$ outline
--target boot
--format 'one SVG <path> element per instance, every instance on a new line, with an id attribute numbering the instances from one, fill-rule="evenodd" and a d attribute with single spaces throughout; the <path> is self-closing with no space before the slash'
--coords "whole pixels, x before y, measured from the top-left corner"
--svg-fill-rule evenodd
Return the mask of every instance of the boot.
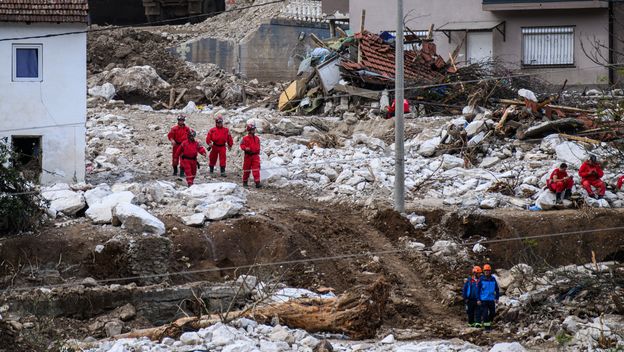
<path id="1" fill-rule="evenodd" d="M 256 182 L 255 185 L 256 188 L 262 188 L 262 186 L 260 182 Z"/>
<path id="2" fill-rule="evenodd" d="M 556 192 L 556 204 L 562 204 L 562 192 L 558 192 L 557 194 Z"/>
<path id="3" fill-rule="evenodd" d="M 178 172 L 178 168 L 177 166 L 173 166 L 173 176 L 177 176 Z"/>
<path id="4" fill-rule="evenodd" d="M 571 197 L 572 193 L 571 189 L 566 189 L 564 195 L 564 199 L 565 199 L 569 200 Z"/>
<path id="5" fill-rule="evenodd" d="M 185 177 L 185 173 L 183 168 L 180 169 L 179 177 L 183 178 Z"/>
<path id="6" fill-rule="evenodd" d="M 243 186 L 244 188 L 248 188 L 248 181 L 243 181 Z"/>
<path id="7" fill-rule="evenodd" d="M 225 167 L 220 167 L 220 176 L 222 177 L 226 177 Z"/>
<path id="8" fill-rule="evenodd" d="M 214 175 L 214 166 L 209 166 L 211 176 L 213 173 Z"/>

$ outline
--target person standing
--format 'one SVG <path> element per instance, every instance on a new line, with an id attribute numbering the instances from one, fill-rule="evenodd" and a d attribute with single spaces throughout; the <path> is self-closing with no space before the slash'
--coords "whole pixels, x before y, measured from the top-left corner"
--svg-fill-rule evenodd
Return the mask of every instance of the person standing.
<path id="1" fill-rule="evenodd" d="M 211 149 L 209 156 L 209 164 L 210 172 L 212 175 L 218 158 L 219 160 L 220 170 L 220 174 L 222 177 L 226 177 L 226 146 L 228 151 L 231 151 L 233 144 L 233 140 L 228 128 L 223 126 L 224 120 L 220 114 L 215 117 L 215 127 L 209 130 L 206 139 L 207 144 Z"/>
<path id="2" fill-rule="evenodd" d="M 198 154 L 206 156 L 206 149 L 197 142 L 195 138 L 197 133 L 191 129 L 188 135 L 188 139 L 181 144 L 180 149 L 180 164 L 182 169 L 186 173 L 186 177 L 187 185 L 189 186 L 193 185 L 199 164 L 197 160 Z"/>
<path id="3" fill-rule="evenodd" d="M 256 127 L 254 123 L 247 123 L 246 129 L 248 133 L 242 140 L 240 146 L 244 153 L 243 168 L 243 186 L 248 188 L 248 180 L 251 172 L 255 182 L 256 188 L 261 188 L 260 177 L 260 147 L 260 139 L 255 135 Z"/>
<path id="4" fill-rule="evenodd" d="M 481 267 L 475 265 L 472 270 L 471 276 L 466 279 L 462 290 L 462 294 L 466 307 L 466 312 L 468 316 L 468 325 L 472 327 L 481 326 L 481 318 L 479 308 L 477 304 L 478 298 L 477 291 L 477 287 L 482 271 Z"/>
<path id="5" fill-rule="evenodd" d="M 500 290 L 496 278 L 491 275 L 492 268 L 489 264 L 485 264 L 483 268 L 484 275 L 480 279 L 477 285 L 478 299 L 477 304 L 481 313 L 482 322 L 485 329 L 491 329 L 493 320 L 496 312 L 496 303 L 498 302 L 500 295 Z"/>
<path id="6" fill-rule="evenodd" d="M 180 159 L 180 148 L 183 142 L 187 140 L 190 130 L 190 129 L 185 123 L 186 119 L 184 115 L 177 115 L 177 124 L 172 127 L 169 132 L 167 136 L 172 145 L 172 158 L 173 176 L 177 176 L 178 172 L 178 167 Z M 184 177 L 184 171 L 182 168 L 180 171 L 180 177 Z"/>

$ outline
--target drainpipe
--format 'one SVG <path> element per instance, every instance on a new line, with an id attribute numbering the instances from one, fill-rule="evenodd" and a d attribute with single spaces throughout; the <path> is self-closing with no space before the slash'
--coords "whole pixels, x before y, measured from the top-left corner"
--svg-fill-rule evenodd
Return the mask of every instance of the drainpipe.
<path id="1" fill-rule="evenodd" d="M 609 26 L 608 24 L 609 38 L 609 52 L 608 56 L 609 62 L 609 84 L 612 85 L 615 83 L 615 68 L 611 65 L 615 64 L 614 59 L 614 27 L 614 6 L 612 1 L 609 1 L 608 6 Z"/>

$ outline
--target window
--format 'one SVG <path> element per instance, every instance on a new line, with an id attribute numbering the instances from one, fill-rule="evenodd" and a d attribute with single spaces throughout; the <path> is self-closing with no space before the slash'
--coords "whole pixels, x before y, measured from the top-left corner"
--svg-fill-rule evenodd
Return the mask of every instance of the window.
<path id="1" fill-rule="evenodd" d="M 522 62 L 523 66 L 574 66 L 574 26 L 568 26 L 566 27 L 528 27 L 522 28 Z"/>
<path id="2" fill-rule="evenodd" d="M 13 44 L 13 81 L 29 81 L 33 82 L 42 81 L 42 45 L 38 44 Z"/>

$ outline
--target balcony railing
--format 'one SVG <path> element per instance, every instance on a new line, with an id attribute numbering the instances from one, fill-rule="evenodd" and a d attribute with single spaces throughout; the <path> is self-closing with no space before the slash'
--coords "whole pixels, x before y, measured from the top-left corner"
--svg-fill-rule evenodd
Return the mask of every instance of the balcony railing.
<path id="1" fill-rule="evenodd" d="M 609 0 L 482 0 L 483 10 L 495 11 L 500 10 L 526 10 L 549 9 L 577 9 L 600 8 L 607 8 L 608 6 Z"/>
<path id="2" fill-rule="evenodd" d="M 323 21 L 322 4 L 320 0 L 289 0 L 287 5 L 282 9 L 281 13 L 281 17 L 289 18 L 303 21 L 314 22 L 319 22 Z"/>

